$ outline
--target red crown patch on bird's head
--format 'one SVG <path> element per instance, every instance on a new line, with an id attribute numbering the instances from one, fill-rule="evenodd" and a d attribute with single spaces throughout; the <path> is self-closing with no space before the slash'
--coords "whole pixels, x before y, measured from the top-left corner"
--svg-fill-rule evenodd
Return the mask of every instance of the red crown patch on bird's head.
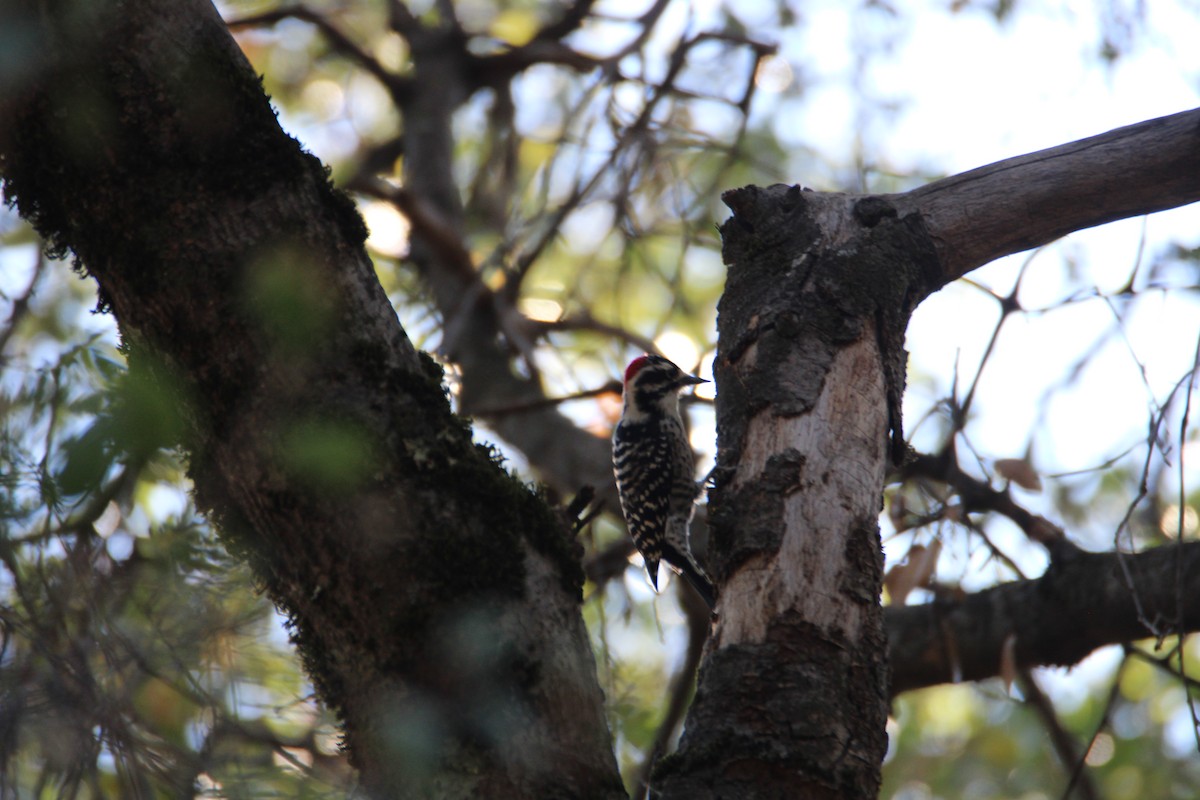
<path id="1" fill-rule="evenodd" d="M 651 358 L 647 353 L 632 360 L 627 367 L 624 377 L 624 381 L 626 386 L 634 376 L 644 367 L 651 362 Z"/>

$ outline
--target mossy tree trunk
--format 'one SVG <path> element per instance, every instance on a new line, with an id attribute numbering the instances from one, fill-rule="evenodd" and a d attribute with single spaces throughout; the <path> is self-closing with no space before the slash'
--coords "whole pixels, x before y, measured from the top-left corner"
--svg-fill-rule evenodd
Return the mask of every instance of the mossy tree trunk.
<path id="1" fill-rule="evenodd" d="M 28 46 L 23 73 L 6 75 L 0 102 L 0 150 L 7 195 L 56 247 L 73 251 L 118 321 L 132 370 L 185 409 L 179 428 L 197 497 L 231 549 L 247 558 L 273 600 L 289 615 L 296 643 L 322 698 L 343 717 L 348 747 L 367 793 L 380 798 L 429 793 L 443 797 L 623 797 L 580 603 L 583 572 L 567 526 L 542 499 L 507 474 L 449 410 L 439 369 L 409 343 L 364 251 L 365 228 L 350 199 L 332 189 L 324 167 L 281 130 L 256 77 L 208 0 L 91 1 L 83 3 L 6 2 L 2 24 Z"/>

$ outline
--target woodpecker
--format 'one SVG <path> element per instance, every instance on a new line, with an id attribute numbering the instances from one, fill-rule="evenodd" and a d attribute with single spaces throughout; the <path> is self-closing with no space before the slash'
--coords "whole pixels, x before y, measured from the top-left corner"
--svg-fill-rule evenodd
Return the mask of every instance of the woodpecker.
<path id="1" fill-rule="evenodd" d="M 613 435 L 614 472 L 622 510 L 635 545 L 641 553 L 652 584 L 657 592 L 657 576 L 660 559 L 682 573 L 712 609 L 716 598 L 712 582 L 691 554 L 688 530 L 700 488 L 695 479 L 695 461 L 679 410 L 679 392 L 686 387 L 708 382 L 686 373 L 669 360 L 655 355 L 641 355 L 628 365 L 624 378 L 622 415 Z"/>

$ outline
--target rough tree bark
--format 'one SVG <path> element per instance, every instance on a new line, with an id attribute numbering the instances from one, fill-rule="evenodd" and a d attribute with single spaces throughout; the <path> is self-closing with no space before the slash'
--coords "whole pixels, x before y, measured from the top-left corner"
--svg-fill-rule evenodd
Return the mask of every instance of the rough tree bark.
<path id="1" fill-rule="evenodd" d="M 904 378 L 903 334 L 910 312 L 929 294 L 977 266 L 1078 229 L 1200 200 L 1200 110 L 1140 124 L 954 176 L 904 194 L 881 196 L 820 194 L 786 186 L 739 189 L 724 196 L 734 215 L 722 228 L 728 276 L 718 322 L 717 394 L 718 472 L 710 496 L 711 548 L 721 586 L 721 606 L 678 752 L 660 766 L 657 789 L 661 797 L 873 798 L 878 792 L 890 682 L 883 657 L 884 621 L 879 604 L 882 558 L 877 523 L 885 472 L 904 458 L 899 408 Z M 1060 541 L 1048 542 L 1053 568 L 1042 580 L 993 590 L 947 611 L 940 637 L 928 630 L 939 608 L 891 611 L 892 654 L 905 657 L 896 689 L 919 685 L 908 668 L 949 681 L 959 668 L 974 678 L 995 674 L 1001 664 L 993 643 L 1036 629 L 994 610 L 1002 598 L 1023 598 L 1022 609 L 1033 609 L 1033 596 L 1054 597 L 1080 611 L 1077 591 L 1094 588 L 1120 610 L 1114 625 L 1130 638 L 1155 633 L 1150 619 L 1131 612 L 1130 584 L 1113 585 L 1109 566 Z M 1062 649 L 1027 634 L 1016 643 L 1021 663 L 1054 663 L 1086 654 L 1077 637 Z M 1147 599 L 1153 609 L 1174 608 L 1196 593 L 1193 569 L 1167 596 Z M 966 629 L 988 620 L 1004 626 L 983 637 L 966 636 Z M 947 658 L 942 650 L 958 634 L 970 652 Z M 1098 646 L 1113 630 L 1087 637 Z M 1175 619 L 1176 631 L 1195 621 Z"/>
<path id="2" fill-rule="evenodd" d="M 752 187 L 725 195 L 735 215 L 722 228 L 729 274 L 719 309 L 717 379 L 718 473 L 710 499 L 711 546 L 722 584 L 720 612 L 679 752 L 660 771 L 662 797 L 752 797 L 869 798 L 878 794 L 880 762 L 886 749 L 887 671 L 880 594 L 883 564 L 877 524 L 889 455 L 901 441 L 898 406 L 904 362 L 902 340 L 905 321 L 936 263 L 933 250 L 910 221 L 868 226 L 857 218 L 854 201 L 780 186 L 765 191 Z"/>
<path id="3" fill-rule="evenodd" d="M 74 251 L 118 320 L 131 363 L 188 397 L 186 446 L 197 496 L 231 548 L 247 557 L 273 599 L 290 616 L 299 650 L 322 698 L 344 719 L 347 745 L 367 793 L 383 798 L 423 792 L 443 797 L 623 797 L 580 605 L 582 578 L 576 547 L 566 526 L 539 497 L 508 476 L 450 412 L 437 368 L 405 338 L 364 250 L 365 229 L 349 198 L 334 191 L 321 164 L 281 131 L 252 69 L 208 0 L 85 3 L 6 2 L 2 24 L 26 45 L 22 74 L 7 76 L 0 95 L 0 162 L 8 196 L 56 247 Z M 330 470 L 322 444 L 351 453 Z"/>

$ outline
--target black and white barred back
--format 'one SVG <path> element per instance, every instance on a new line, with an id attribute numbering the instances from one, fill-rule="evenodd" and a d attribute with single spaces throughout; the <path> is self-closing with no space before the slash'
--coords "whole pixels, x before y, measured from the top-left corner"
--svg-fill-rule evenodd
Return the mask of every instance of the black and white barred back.
<path id="1" fill-rule="evenodd" d="M 644 560 L 649 577 L 656 590 L 659 561 L 664 561 L 683 574 L 712 608 L 716 602 L 713 584 L 691 554 L 688 529 L 700 487 L 696 484 L 694 457 L 679 410 L 679 392 L 684 388 L 705 381 L 689 375 L 665 358 L 645 354 L 632 361 L 625 373 L 623 414 L 613 436 L 614 471 L 622 508 L 631 535 Z"/>

